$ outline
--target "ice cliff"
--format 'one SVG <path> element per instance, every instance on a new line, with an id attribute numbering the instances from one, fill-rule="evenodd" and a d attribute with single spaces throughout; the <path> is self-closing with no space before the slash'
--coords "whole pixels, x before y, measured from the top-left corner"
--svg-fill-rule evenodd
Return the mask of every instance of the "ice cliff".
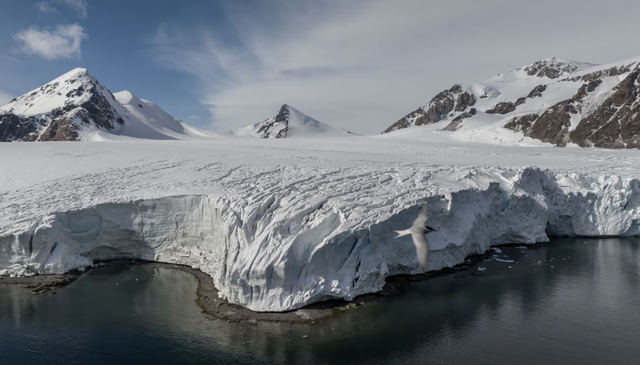
<path id="1" fill-rule="evenodd" d="M 99 174 L 75 183 L 76 187 L 91 186 L 104 198 L 87 202 L 74 202 L 56 183 L 24 190 L 19 204 L 2 201 L 2 213 L 12 214 L 11 224 L 0 227 L 0 274 L 59 273 L 90 265 L 96 261 L 115 258 L 135 258 L 187 265 L 198 268 L 212 276 L 222 297 L 256 311 L 285 311 L 332 298 L 352 299 L 356 296 L 381 290 L 387 276 L 420 272 L 410 236 L 395 240 L 393 230 L 408 227 L 416 215 L 420 204 L 427 201 L 431 217 L 429 223 L 439 231 L 430 235 L 429 271 L 463 263 L 467 255 L 481 253 L 496 244 L 546 242 L 551 235 L 624 236 L 640 234 L 640 189 L 638 180 L 610 175 L 595 178 L 574 173 L 560 173 L 534 168 L 463 167 L 433 167 L 423 170 L 404 168 L 274 167 L 257 171 L 255 166 L 230 167 L 218 164 L 204 167 L 224 170 L 215 181 L 219 193 L 197 193 L 175 196 L 155 196 L 132 199 L 118 192 L 113 180 Z M 33 189 L 50 189 L 46 204 L 27 197 L 35 195 Z"/>

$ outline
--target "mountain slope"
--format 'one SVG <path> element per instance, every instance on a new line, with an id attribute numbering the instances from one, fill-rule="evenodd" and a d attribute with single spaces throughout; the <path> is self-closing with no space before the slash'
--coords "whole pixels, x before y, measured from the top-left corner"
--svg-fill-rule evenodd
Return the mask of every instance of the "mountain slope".
<path id="1" fill-rule="evenodd" d="M 151 102 L 140 99 L 126 90 L 114 95 L 84 68 L 77 68 L 38 88 L 13 100 L 8 104 L 0 107 L 0 141 L 92 141 L 117 140 L 131 138 L 165 140 L 215 136 L 214 134 L 200 131 L 176 119 Z"/>
<path id="2" fill-rule="evenodd" d="M 526 137 L 558 146 L 573 144 L 585 147 L 622 148 L 640 148 L 640 106 L 637 102 L 640 58 L 603 65 L 597 65 L 551 58 L 478 82 L 467 85 L 457 85 L 436 95 L 428 104 L 414 111 L 393 124 L 383 134 L 411 127 L 433 125 L 429 130 L 433 133 L 453 132 L 456 139 L 491 142 L 500 136 L 511 133 L 515 141 Z"/>
<path id="3" fill-rule="evenodd" d="M 67 73 L 39 88 L 12 100 L 9 104 L 0 107 L 0 141 L 67 141 L 83 139 L 90 130 L 118 131 L 125 122 L 114 96 L 83 68 L 77 68 Z"/>
<path id="4" fill-rule="evenodd" d="M 276 116 L 255 124 L 230 130 L 228 134 L 235 136 L 261 138 L 311 138 L 334 137 L 356 135 L 343 129 L 339 129 L 316 120 L 294 108 L 285 104 L 281 108 L 279 112 Z"/>
<path id="5" fill-rule="evenodd" d="M 130 116 L 141 122 L 141 124 L 167 137 L 171 137 L 177 139 L 186 139 L 206 137 L 215 137 L 216 133 L 200 130 L 172 116 L 159 107 L 158 105 L 150 101 L 142 99 L 130 92 L 125 90 L 114 94 L 116 99 L 130 114 Z"/>

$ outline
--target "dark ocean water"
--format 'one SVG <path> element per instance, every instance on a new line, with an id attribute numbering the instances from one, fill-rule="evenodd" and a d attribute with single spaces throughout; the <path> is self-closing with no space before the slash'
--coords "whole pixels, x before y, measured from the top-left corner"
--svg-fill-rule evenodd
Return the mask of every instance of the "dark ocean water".
<path id="1" fill-rule="evenodd" d="M 313 325 L 270 323 L 255 325 L 230 323 L 207 318 L 194 303 L 197 283 L 194 277 L 181 271 L 140 266 L 112 266 L 92 270 L 67 287 L 56 290 L 56 294 L 35 296 L 17 286 L 0 286 L 0 364 L 265 364 L 278 363 L 301 364 L 560 364 L 640 364 L 640 240 L 636 239 L 565 239 L 537 249 L 505 248 L 499 258 L 515 262 L 482 262 L 486 276 L 458 274 L 405 285 L 399 295 L 382 299 Z"/>

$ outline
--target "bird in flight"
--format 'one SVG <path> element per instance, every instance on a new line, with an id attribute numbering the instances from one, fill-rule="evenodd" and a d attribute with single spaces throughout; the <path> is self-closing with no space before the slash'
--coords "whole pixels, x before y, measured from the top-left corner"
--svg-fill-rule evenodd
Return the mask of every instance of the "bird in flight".
<path id="1" fill-rule="evenodd" d="M 431 232 L 435 232 L 437 231 L 433 228 L 425 224 L 428 219 L 428 213 L 427 206 L 423 204 L 421 211 L 411 227 L 408 230 L 394 231 L 399 234 L 395 238 L 401 237 L 407 235 L 411 235 L 416 249 L 416 253 L 422 269 L 426 272 L 428 255 L 428 244 L 425 235 Z"/>

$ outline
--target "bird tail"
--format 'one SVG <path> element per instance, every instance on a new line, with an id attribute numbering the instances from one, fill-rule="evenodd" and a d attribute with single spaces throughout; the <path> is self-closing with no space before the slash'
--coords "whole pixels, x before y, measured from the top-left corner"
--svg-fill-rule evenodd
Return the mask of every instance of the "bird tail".
<path id="1" fill-rule="evenodd" d="M 396 232 L 398 235 L 394 238 L 398 238 L 404 236 L 412 234 L 410 233 L 412 232 L 408 229 L 406 230 L 399 231 L 397 230 L 393 232 Z"/>

